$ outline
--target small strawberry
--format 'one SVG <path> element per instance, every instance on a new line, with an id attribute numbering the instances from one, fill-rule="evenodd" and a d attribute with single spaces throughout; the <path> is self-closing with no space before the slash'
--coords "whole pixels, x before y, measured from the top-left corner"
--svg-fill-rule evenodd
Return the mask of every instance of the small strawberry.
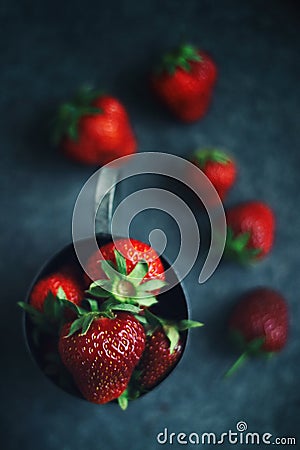
<path id="1" fill-rule="evenodd" d="M 105 245 L 100 248 L 101 253 L 98 251 L 93 254 L 88 260 L 87 265 L 88 273 L 92 276 L 93 280 L 97 280 L 105 278 L 104 272 L 101 266 L 101 260 L 109 261 L 116 266 L 116 248 L 118 251 L 118 255 L 126 261 L 121 262 L 119 259 L 120 270 L 124 275 L 129 274 L 136 266 L 142 260 L 146 262 L 148 266 L 148 270 L 145 275 L 142 281 L 144 282 L 148 280 L 160 280 L 164 281 L 165 277 L 164 272 L 164 267 L 158 255 L 154 249 L 147 244 L 137 240 L 131 239 L 120 239 L 113 242 L 111 242 Z"/>
<path id="2" fill-rule="evenodd" d="M 145 350 L 136 371 L 141 373 L 138 379 L 139 385 L 143 390 L 149 390 L 159 383 L 170 371 L 175 365 L 181 356 L 183 349 L 181 341 L 179 340 L 171 354 L 170 349 L 170 343 L 166 335 L 163 330 L 159 329 L 151 335 L 147 337 Z"/>
<path id="3" fill-rule="evenodd" d="M 33 340 L 36 347 L 40 347 L 44 338 L 48 339 L 47 335 L 58 336 L 61 326 L 66 322 L 74 319 L 81 310 L 81 304 L 83 300 L 83 291 L 79 286 L 75 280 L 68 275 L 61 273 L 55 273 L 39 281 L 34 287 L 28 302 L 18 302 L 18 304 L 28 315 L 33 326 L 32 331 Z"/>
<path id="4" fill-rule="evenodd" d="M 137 145 L 136 140 L 131 127 L 127 113 L 123 105 L 114 97 L 94 91 L 89 88 L 83 88 L 77 96 L 69 103 L 63 104 L 59 109 L 55 123 L 54 139 L 68 156 L 84 164 L 100 165 L 104 165 L 119 157 L 135 153 Z"/>
<path id="5" fill-rule="evenodd" d="M 30 305 L 39 311 L 43 312 L 44 303 L 47 296 L 49 292 L 53 294 L 53 296 L 57 296 L 58 292 L 60 288 L 64 291 L 64 295 L 66 299 L 75 304 L 80 305 L 83 298 L 83 290 L 79 284 L 70 274 L 55 272 L 48 276 L 39 280 L 35 285 L 32 290 L 29 301 Z"/>
<path id="6" fill-rule="evenodd" d="M 125 312 L 117 312 L 113 318 L 99 316 L 92 318 L 92 323 L 88 314 L 72 323 L 66 324 L 62 329 L 59 341 L 59 353 L 64 364 L 71 373 L 77 386 L 86 400 L 99 404 L 106 403 L 118 398 L 125 391 L 133 371 L 143 353 L 145 345 L 145 335 L 143 327 L 135 317 Z M 88 324 L 86 327 L 86 319 Z"/>
<path id="7" fill-rule="evenodd" d="M 233 185 L 236 179 L 236 165 L 232 158 L 225 153 L 214 149 L 206 149 L 202 150 L 198 150 L 192 155 L 191 160 L 197 167 L 199 167 L 208 178 L 214 186 L 221 200 L 224 201 L 225 198 L 228 192 Z"/>
<path id="8" fill-rule="evenodd" d="M 204 52 L 190 45 L 183 45 L 173 52 L 164 56 L 159 70 L 153 74 L 151 79 L 153 88 L 155 92 L 164 104 L 183 122 L 192 122 L 202 118 L 205 114 L 211 102 L 212 95 L 217 76 L 217 71 L 216 66 L 212 59 Z"/>
<path id="9" fill-rule="evenodd" d="M 252 354 L 262 353 L 269 354 L 280 351 L 286 345 L 288 333 L 288 310 L 286 302 L 280 293 L 268 288 L 259 288 L 246 294 L 236 306 L 233 311 L 229 323 L 229 329 L 232 336 L 242 349 L 243 353 L 237 361 L 227 373 L 227 376 L 231 375 L 248 356 Z"/>
<path id="10" fill-rule="evenodd" d="M 134 374 L 132 384 L 139 394 L 150 390 L 165 378 L 175 366 L 182 354 L 183 350 L 183 342 L 181 338 L 181 332 L 191 328 L 203 326 L 200 322 L 189 320 L 183 320 L 178 322 L 174 322 L 163 319 L 156 316 L 148 310 L 145 310 L 145 317 L 149 326 L 148 327 L 145 350 Z"/>
<path id="11" fill-rule="evenodd" d="M 227 255 L 236 259 L 241 262 L 254 262 L 263 259 L 271 250 L 273 245 L 275 228 L 275 220 L 274 213 L 268 205 L 259 201 L 251 201 L 238 205 L 227 210 L 226 216 L 227 218 L 227 238 L 225 252 Z"/>

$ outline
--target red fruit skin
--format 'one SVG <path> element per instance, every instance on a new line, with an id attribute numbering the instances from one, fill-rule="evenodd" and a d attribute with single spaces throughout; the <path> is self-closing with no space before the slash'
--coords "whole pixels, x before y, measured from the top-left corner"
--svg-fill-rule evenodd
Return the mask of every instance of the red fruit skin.
<path id="1" fill-rule="evenodd" d="M 75 304 L 80 305 L 83 298 L 83 291 L 79 283 L 72 277 L 68 274 L 64 273 L 54 273 L 44 278 L 39 280 L 33 288 L 31 293 L 29 302 L 33 307 L 42 312 L 45 299 L 50 291 L 54 296 L 56 296 L 60 287 L 64 290 L 67 299 L 71 302 Z"/>
<path id="2" fill-rule="evenodd" d="M 137 148 L 137 143 L 129 121 L 128 115 L 124 107 L 118 100 L 113 97 L 103 95 L 94 101 L 91 105 L 101 109 L 103 111 L 98 114 L 86 115 L 81 117 L 78 124 L 78 140 L 75 141 L 68 137 L 64 138 L 62 142 L 62 148 L 66 155 L 75 160 L 84 164 L 97 165 L 104 165 L 120 157 L 135 153 Z"/>
<path id="3" fill-rule="evenodd" d="M 262 259 L 271 251 L 274 242 L 275 224 L 275 217 L 273 212 L 267 204 L 257 201 L 253 201 L 251 202 L 247 202 L 228 209 L 226 214 L 227 222 L 227 226 L 233 230 L 235 236 L 249 232 L 250 234 L 250 239 L 247 247 L 251 249 L 260 249 L 261 251 L 256 257 L 256 259 Z"/>
<path id="4" fill-rule="evenodd" d="M 118 313 L 114 319 L 101 317 L 93 321 L 85 336 L 78 332 L 69 337 L 65 337 L 70 329 L 71 323 L 65 325 L 62 329 L 58 345 L 61 358 L 65 366 L 71 373 L 77 386 L 86 400 L 99 404 L 107 403 L 119 397 L 126 388 L 133 371 L 139 360 L 145 348 L 145 334 L 142 325 L 132 315 L 125 313 Z"/>
<path id="5" fill-rule="evenodd" d="M 228 160 L 227 164 L 222 164 L 218 162 L 214 161 L 207 161 L 203 167 L 199 167 L 199 166 L 196 160 L 194 160 L 193 163 L 200 168 L 203 172 L 208 178 L 214 186 L 221 200 L 224 201 L 229 191 L 235 183 L 237 171 L 235 162 L 232 160 Z"/>
<path id="6" fill-rule="evenodd" d="M 217 69 L 213 60 L 204 51 L 199 51 L 198 53 L 202 60 L 189 62 L 191 69 L 187 71 L 178 66 L 173 75 L 166 72 L 158 75 L 153 75 L 151 80 L 152 86 L 154 91 L 164 104 L 176 115 L 178 119 L 184 122 L 192 122 L 198 120 L 203 117 L 206 113 L 211 101 L 213 90 L 217 77 Z"/>
<path id="7" fill-rule="evenodd" d="M 133 239 L 120 239 L 116 242 L 120 252 L 126 260 L 127 275 L 129 274 L 140 260 L 143 259 L 148 263 L 149 269 L 143 280 L 144 281 L 151 279 L 159 279 L 164 280 L 165 278 L 163 265 L 156 251 L 147 244 Z M 103 260 L 111 261 L 115 264 L 116 262 L 114 252 L 116 245 L 112 242 L 105 245 L 100 248 L 102 256 L 99 251 L 95 252 L 89 259 L 87 263 L 88 272 L 92 275 L 93 280 L 105 279 L 107 277 L 102 270 L 100 261 Z M 90 278 L 86 276 L 86 281 L 89 286 L 91 279 Z"/>
<path id="8" fill-rule="evenodd" d="M 230 330 L 239 332 L 248 343 L 257 338 L 265 338 L 265 342 L 262 346 L 262 350 L 266 352 L 276 352 L 281 350 L 286 344 L 288 336 L 288 310 L 286 302 L 280 293 L 267 288 L 261 288 L 246 294 L 236 306 L 232 314 L 229 325 Z"/>
<path id="9" fill-rule="evenodd" d="M 183 348 L 180 340 L 171 354 L 170 353 L 170 343 L 164 332 L 159 329 L 152 334 L 153 335 L 147 337 L 145 350 L 141 359 L 137 367 L 137 372 L 142 372 L 138 379 L 139 387 L 145 390 L 151 389 L 161 381 L 169 373 L 181 356 Z"/>

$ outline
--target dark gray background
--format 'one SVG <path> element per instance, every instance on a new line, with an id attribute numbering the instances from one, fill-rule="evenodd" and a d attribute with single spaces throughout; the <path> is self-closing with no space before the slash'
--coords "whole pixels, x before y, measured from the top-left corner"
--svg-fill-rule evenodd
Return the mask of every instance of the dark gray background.
<path id="1" fill-rule="evenodd" d="M 1 116 L 0 125 L 1 147 L 1 233 L 0 237 L 1 271 L 1 447 L 10 450 L 150 449 L 158 447 L 155 436 L 166 427 L 172 432 L 225 432 L 234 428 L 237 421 L 246 420 L 250 431 L 268 432 L 276 436 L 297 436 L 299 443 L 299 392 L 299 240 L 300 220 L 298 195 L 300 159 L 298 151 L 299 95 L 299 8 L 296 1 L 157 1 L 48 1 L 3 1 L 0 6 L 1 90 Z M 213 277 L 201 287 L 197 283 L 200 266 L 195 267 L 185 281 L 194 319 L 205 321 L 205 329 L 194 330 L 182 362 L 169 379 L 158 389 L 132 404 L 125 414 L 114 405 L 98 406 L 75 399 L 60 391 L 41 375 L 26 353 L 17 301 L 24 299 L 27 288 L 40 265 L 57 250 L 71 240 L 71 216 L 75 200 L 83 184 L 95 169 L 78 165 L 66 159 L 49 145 L 47 126 L 54 107 L 85 82 L 90 82 L 120 97 L 128 109 L 139 143 L 139 151 L 164 151 L 184 156 L 197 147 L 209 145 L 228 147 L 239 164 L 239 182 L 229 198 L 229 203 L 256 198 L 268 201 L 275 210 L 278 221 L 275 246 L 271 256 L 255 268 L 248 270 L 223 262 Z M 189 126 L 178 123 L 161 108 L 149 93 L 146 76 L 157 56 L 184 36 L 213 54 L 219 69 L 219 79 L 210 113 L 201 121 Z M 239 294 L 256 285 L 266 285 L 281 289 L 290 304 L 291 329 L 288 347 L 271 361 L 252 360 L 231 379 L 224 381 L 221 377 L 237 355 L 224 341 L 224 325 L 227 314 Z M 144 217 L 132 231 L 136 237 L 147 239 Z M 177 236 L 175 226 L 170 228 L 171 237 Z"/>

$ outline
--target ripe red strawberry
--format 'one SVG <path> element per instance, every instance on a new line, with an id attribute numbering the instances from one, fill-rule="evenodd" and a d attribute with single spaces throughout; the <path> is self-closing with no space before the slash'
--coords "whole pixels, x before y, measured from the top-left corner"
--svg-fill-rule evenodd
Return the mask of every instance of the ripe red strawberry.
<path id="1" fill-rule="evenodd" d="M 275 220 L 274 213 L 268 205 L 259 201 L 251 201 L 236 206 L 229 209 L 226 214 L 228 227 L 227 232 L 227 238 L 225 251 L 230 256 L 232 256 L 242 262 L 253 262 L 264 258 L 271 250 L 273 245 L 275 228 Z"/>
<path id="2" fill-rule="evenodd" d="M 161 100 L 181 121 L 188 122 L 192 122 L 197 120 L 204 116 L 211 102 L 212 95 L 217 76 L 217 71 L 215 63 L 205 52 L 201 51 L 190 45 L 184 45 L 175 51 L 164 56 L 159 71 L 153 74 L 151 80 L 153 88 L 156 93 Z"/>
<path id="3" fill-rule="evenodd" d="M 30 297 L 30 305 L 39 311 L 43 312 L 44 302 L 49 292 L 56 296 L 60 288 L 64 291 L 66 299 L 75 304 L 80 305 L 83 298 L 83 291 L 78 282 L 69 274 L 56 272 L 46 277 L 39 280 L 33 288 Z"/>
<path id="4" fill-rule="evenodd" d="M 99 317 L 94 319 L 85 333 L 78 330 L 69 336 L 72 323 L 66 324 L 62 329 L 59 341 L 59 351 L 62 361 L 71 373 L 78 388 L 87 400 L 94 403 L 102 404 L 118 398 L 125 391 L 133 371 L 143 353 L 145 345 L 145 334 L 142 326 L 137 319 L 127 313 L 117 313 L 115 318 Z"/>
<path id="5" fill-rule="evenodd" d="M 168 374 L 178 361 L 182 353 L 183 349 L 181 340 L 178 341 L 173 350 L 170 354 L 170 342 L 164 331 L 160 328 L 151 335 L 147 336 L 146 345 L 143 355 L 137 368 L 137 372 L 140 373 L 138 380 L 139 387 L 143 390 L 149 390 L 159 383 Z"/>
<path id="6" fill-rule="evenodd" d="M 249 355 L 262 352 L 267 353 L 278 352 L 286 345 L 288 333 L 288 310 L 286 302 L 280 293 L 268 288 L 260 288 L 246 294 L 236 306 L 233 311 L 229 323 L 229 328 L 231 333 L 244 352 L 227 374 L 230 375 L 242 362 Z"/>
<path id="7" fill-rule="evenodd" d="M 116 98 L 93 91 L 85 87 L 74 100 L 61 106 L 58 112 L 54 137 L 56 142 L 60 144 L 63 151 L 72 158 L 82 163 L 96 165 L 104 165 L 119 157 L 132 154 L 136 151 L 137 143 L 131 127 L 127 113 L 123 105 Z"/>
<path id="8" fill-rule="evenodd" d="M 205 175 L 206 175 L 214 186 L 220 197 L 223 202 L 228 192 L 233 185 L 236 179 L 236 165 L 233 159 L 223 152 L 218 150 L 210 149 L 205 149 L 197 151 L 193 154 L 191 159 L 194 164 L 202 170 Z"/>
<path id="9" fill-rule="evenodd" d="M 133 375 L 128 391 L 135 398 L 143 392 L 150 390 L 165 378 L 174 367 L 181 357 L 184 347 L 181 332 L 192 328 L 204 326 L 201 322 L 190 320 L 182 320 L 177 322 L 164 319 L 155 315 L 148 309 L 144 311 L 144 318 L 146 321 L 147 336 L 145 349 L 141 359 Z"/>
<path id="10" fill-rule="evenodd" d="M 116 262 L 115 250 L 117 245 L 118 250 L 125 259 L 126 269 L 126 273 L 129 274 L 135 268 L 139 261 L 144 260 L 148 265 L 148 270 L 143 279 L 143 281 L 154 279 L 164 280 L 165 278 L 163 265 L 158 255 L 154 249 L 147 244 L 134 239 L 120 239 L 116 241 L 116 244 L 112 242 L 100 247 L 101 253 L 98 251 L 90 257 L 87 263 L 87 267 L 89 274 L 91 274 L 94 280 L 106 278 L 100 264 L 102 260 L 111 261 L 115 266 Z"/>

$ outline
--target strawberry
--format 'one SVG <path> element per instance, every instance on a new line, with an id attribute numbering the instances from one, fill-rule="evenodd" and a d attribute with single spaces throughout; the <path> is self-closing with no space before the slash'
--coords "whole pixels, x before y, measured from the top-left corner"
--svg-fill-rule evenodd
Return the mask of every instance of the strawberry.
<path id="1" fill-rule="evenodd" d="M 60 145 L 63 151 L 70 157 L 75 160 L 85 164 L 100 165 L 104 165 L 112 161 L 117 158 L 135 153 L 137 146 L 136 140 L 132 130 L 126 110 L 119 100 L 111 96 L 102 94 L 85 87 L 70 103 L 66 103 L 61 106 L 59 110 L 55 121 L 54 138 L 55 142 Z"/>
<path id="2" fill-rule="evenodd" d="M 103 404 L 118 398 L 125 391 L 133 371 L 143 352 L 145 345 L 145 335 L 143 327 L 135 317 L 127 313 L 117 312 L 114 318 L 100 317 L 94 318 L 88 329 L 84 331 L 84 318 L 80 327 L 72 327 L 71 323 L 66 324 L 62 329 L 59 341 L 59 353 L 64 364 L 71 373 L 77 386 L 86 400 L 94 403 Z"/>
<path id="3" fill-rule="evenodd" d="M 30 297 L 30 305 L 39 311 L 43 312 L 44 303 L 47 296 L 49 292 L 56 296 L 60 287 L 64 292 L 65 298 L 71 302 L 79 305 L 83 298 L 83 291 L 79 284 L 70 274 L 55 272 L 48 276 L 39 280 L 33 288 Z"/>
<path id="4" fill-rule="evenodd" d="M 263 353 L 268 354 L 279 351 L 286 345 L 288 333 L 288 310 L 286 302 L 280 293 L 268 288 L 259 288 L 246 294 L 235 307 L 230 318 L 229 325 L 229 329 L 232 336 L 241 347 L 243 351 L 242 355 L 227 373 L 229 376 L 250 354 Z"/>
<path id="5" fill-rule="evenodd" d="M 167 283 L 162 279 L 152 279 L 153 273 L 151 273 L 151 279 L 148 278 L 150 265 L 146 261 L 148 255 L 143 253 L 144 259 L 141 259 L 138 253 L 138 259 L 134 259 L 134 263 L 126 258 L 116 249 L 114 244 L 110 243 L 108 252 L 105 252 L 105 259 L 101 259 L 102 257 L 99 252 L 92 256 L 92 260 L 91 269 L 94 273 L 96 280 L 90 284 L 86 294 L 89 297 L 102 301 L 106 298 L 122 303 L 126 302 L 139 307 L 148 307 L 158 302 L 155 296 Z M 131 256 L 131 251 L 128 246 L 130 241 L 123 239 L 115 243 L 121 242 L 120 248 L 129 252 L 128 255 Z M 154 256 L 154 250 L 148 246 L 151 258 L 148 261 Z M 137 241 L 137 247 L 141 248 L 141 243 Z M 164 273 L 160 272 L 161 278 L 164 278 Z M 142 244 L 144 249 L 146 244 Z"/>
<path id="6" fill-rule="evenodd" d="M 194 153 L 191 158 L 192 162 L 203 171 L 203 172 L 209 179 L 214 186 L 221 200 L 224 201 L 225 198 L 228 192 L 233 185 L 236 179 L 236 165 L 232 158 L 225 153 L 214 149 L 205 149 L 203 150 L 199 150 Z"/>
<path id="7" fill-rule="evenodd" d="M 42 340 L 45 338 L 44 334 L 54 336 L 58 335 L 60 327 L 66 322 L 75 318 L 77 311 L 80 311 L 82 302 L 84 297 L 84 293 L 82 288 L 79 283 L 75 280 L 74 276 L 70 270 L 64 270 L 66 271 L 53 273 L 39 280 L 33 288 L 30 295 L 29 302 L 18 302 L 19 306 L 28 313 L 30 320 L 34 326 L 34 339 L 35 343 L 39 348 L 42 344 Z"/>
<path id="8" fill-rule="evenodd" d="M 139 261 L 144 260 L 148 266 L 148 270 L 142 281 L 144 282 L 148 280 L 165 280 L 164 267 L 158 255 L 154 249 L 147 244 L 137 240 L 131 239 L 120 239 L 113 242 L 111 242 L 105 245 L 100 248 L 101 253 L 98 251 L 93 254 L 88 260 L 87 265 L 88 273 L 92 276 L 93 280 L 104 279 L 105 275 L 100 263 L 104 260 L 109 261 L 115 265 L 116 265 L 116 250 L 117 248 L 119 257 L 126 259 L 123 263 L 124 271 L 124 275 L 129 274 L 135 268 Z M 122 270 L 122 263 L 120 263 L 120 270 Z"/>
<path id="9" fill-rule="evenodd" d="M 202 118 L 205 114 L 211 102 L 212 95 L 217 76 L 217 71 L 216 66 L 212 59 L 204 52 L 190 45 L 183 45 L 173 52 L 168 54 L 163 57 L 161 65 L 158 71 L 152 75 L 151 82 L 154 91 L 161 100 L 178 119 L 184 122 L 192 122 Z"/>
<path id="10" fill-rule="evenodd" d="M 236 206 L 229 209 L 226 214 L 227 220 L 227 237 L 225 253 L 241 262 L 254 262 L 263 259 L 271 250 L 273 246 L 275 227 L 275 220 L 274 213 L 268 205 L 259 201 L 251 201 Z"/>
<path id="11" fill-rule="evenodd" d="M 167 376 L 179 360 L 182 354 L 184 346 L 180 333 L 191 328 L 203 326 L 200 322 L 189 320 L 182 320 L 178 322 L 170 321 L 157 316 L 148 310 L 144 310 L 144 315 L 147 325 L 147 333 L 145 350 L 133 376 L 133 378 L 128 390 L 135 391 L 135 397 L 153 388 Z"/>
<path id="12" fill-rule="evenodd" d="M 145 350 L 136 371 L 141 372 L 138 380 L 140 388 L 145 391 L 149 390 L 159 383 L 167 375 L 177 362 L 182 354 L 183 348 L 181 340 L 176 344 L 171 354 L 170 349 L 170 343 L 166 335 L 162 329 L 159 329 L 151 335 L 147 337 Z"/>

